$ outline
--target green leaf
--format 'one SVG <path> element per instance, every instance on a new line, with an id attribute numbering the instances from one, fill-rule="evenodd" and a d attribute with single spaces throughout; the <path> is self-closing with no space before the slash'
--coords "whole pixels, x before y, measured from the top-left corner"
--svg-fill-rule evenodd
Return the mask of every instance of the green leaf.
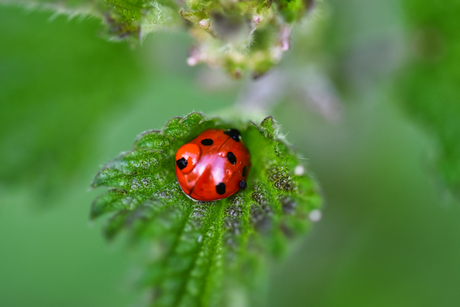
<path id="1" fill-rule="evenodd" d="M 16 185 L 27 186 L 27 190 L 33 194 L 32 206 L 40 210 L 63 203 L 52 199 L 63 197 L 78 182 L 77 178 L 84 176 L 94 161 L 100 159 L 94 151 L 94 139 L 97 139 L 101 123 L 110 111 L 117 109 L 128 103 L 129 97 L 142 90 L 143 82 L 149 78 L 165 78 L 162 72 L 146 73 L 145 65 L 134 51 L 124 44 L 109 44 L 93 36 L 100 25 L 98 20 L 70 21 L 63 17 L 54 18 L 50 23 L 50 13 L 27 13 L 18 8 L 0 6 L 0 28 L 5 29 L 0 35 L 0 103 L 2 107 L 0 114 L 0 149 L 0 161 L 4 161 L 0 170 L 0 183 L 6 190 L 13 190 Z"/>
<path id="2" fill-rule="evenodd" d="M 192 66 L 205 61 L 212 66 L 220 66 L 235 78 L 240 78 L 248 69 L 254 78 L 261 76 L 280 60 L 282 53 L 289 48 L 289 39 L 291 26 L 305 16 L 308 9 L 312 7 L 313 0 L 278 0 L 274 6 L 271 1 L 252 0 L 236 2 L 231 5 L 219 1 L 199 0 L 190 0 L 183 2 L 168 0 L 20 0 L 0 0 L 0 4 L 4 3 L 9 4 L 56 11 L 56 14 L 64 14 L 72 16 L 83 15 L 95 16 L 103 20 L 106 28 L 105 34 L 110 38 L 120 40 L 124 39 L 135 45 L 151 32 L 161 29 L 174 29 L 188 27 L 196 42 L 190 53 L 187 63 Z"/>
<path id="3" fill-rule="evenodd" d="M 199 113 L 192 113 L 185 117 L 176 117 L 170 120 L 164 129 L 147 131 L 139 135 L 132 151 L 123 153 L 105 166 L 97 175 L 91 187 L 105 186 L 111 189 L 93 202 L 91 216 L 95 218 L 105 213 L 113 214 L 106 224 L 105 231 L 107 238 L 111 239 L 124 228 L 128 229 L 133 243 L 145 239 L 155 246 L 155 255 L 143 278 L 143 283 L 154 290 L 154 306 L 227 306 L 230 302 L 225 298 L 233 291 L 246 287 L 256 287 L 256 281 L 262 274 L 264 261 L 272 256 L 278 257 L 286 252 L 289 239 L 305 233 L 310 226 L 308 215 L 312 210 L 320 207 L 321 202 L 314 181 L 304 173 L 305 167 L 290 145 L 284 141 L 272 117 L 266 118 L 261 124 L 233 122 L 217 118 L 208 119 Z M 196 137 L 201 131 L 215 127 L 224 129 L 235 128 L 240 130 L 243 139 L 251 154 L 252 167 L 248 179 L 248 188 L 228 198 L 215 202 L 193 201 L 182 192 L 175 175 L 175 153 L 180 146 Z"/>
<path id="4" fill-rule="evenodd" d="M 407 111 L 434 139 L 438 149 L 434 158 L 436 172 L 443 183 L 447 184 L 456 196 L 460 199 L 460 102 L 460 92 L 457 87 L 460 80 L 460 64 L 458 60 L 460 53 L 459 43 L 460 35 L 454 21 L 460 9 L 460 2 L 452 0 L 448 1 L 442 6 L 431 0 L 423 5 L 413 0 L 403 0 L 413 45 L 409 46 L 410 56 L 406 66 L 398 81 L 397 93 L 402 94 L 401 103 Z"/>

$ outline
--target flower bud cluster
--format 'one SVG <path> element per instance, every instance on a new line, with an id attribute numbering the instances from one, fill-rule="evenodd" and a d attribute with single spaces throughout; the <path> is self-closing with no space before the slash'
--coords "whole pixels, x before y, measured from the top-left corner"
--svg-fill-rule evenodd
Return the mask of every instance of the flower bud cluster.
<path id="1" fill-rule="evenodd" d="M 202 62 L 206 63 L 211 66 L 223 67 L 229 74 L 236 78 L 241 77 L 246 71 L 250 71 L 254 79 L 262 75 L 281 59 L 283 52 L 289 49 L 289 40 L 292 24 L 305 15 L 305 11 L 311 8 L 313 2 L 309 0 L 228 0 L 222 1 L 186 0 L 187 8 L 180 11 L 182 17 L 191 23 L 190 32 L 196 41 L 190 52 L 187 63 L 192 66 Z"/>
<path id="2" fill-rule="evenodd" d="M 255 79 L 262 75 L 281 59 L 283 52 L 289 49 L 289 38 L 293 23 L 303 17 L 313 4 L 313 0 L 222 0 L 218 1 L 202 0 L 163 0 L 158 1 L 136 0 L 107 0 L 100 7 L 110 33 L 116 37 L 136 40 L 155 30 L 163 28 L 173 28 L 183 25 L 185 20 L 190 33 L 196 41 L 190 50 L 187 62 L 191 67 L 203 62 L 211 66 L 224 68 L 232 77 L 239 78 L 248 70 Z"/>

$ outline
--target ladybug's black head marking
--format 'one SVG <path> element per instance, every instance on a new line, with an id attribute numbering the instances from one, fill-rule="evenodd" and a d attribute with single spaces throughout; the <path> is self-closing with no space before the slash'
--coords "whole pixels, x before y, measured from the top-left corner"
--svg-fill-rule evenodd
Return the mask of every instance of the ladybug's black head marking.
<path id="1" fill-rule="evenodd" d="M 216 192 L 220 195 L 221 195 L 225 194 L 226 190 L 226 186 L 225 183 L 222 182 L 216 185 Z"/>
<path id="2" fill-rule="evenodd" d="M 184 169 L 187 165 L 187 160 L 183 158 L 181 158 L 177 160 L 176 163 L 178 167 L 180 170 Z"/>
<path id="3" fill-rule="evenodd" d="M 228 135 L 229 136 L 234 140 L 238 142 L 241 140 L 241 136 L 240 132 L 236 129 L 229 129 L 225 131 L 224 130 L 224 134 Z"/>
<path id="4" fill-rule="evenodd" d="M 245 190 L 247 188 L 247 184 L 245 180 L 241 180 L 239 183 L 239 185 L 240 189 Z"/>
<path id="5" fill-rule="evenodd" d="M 227 158 L 230 163 L 234 165 L 234 163 L 235 165 L 237 160 L 235 156 L 232 152 L 228 152 L 227 154 Z"/>
<path id="6" fill-rule="evenodd" d="M 211 146 L 213 144 L 213 140 L 211 139 L 203 139 L 201 142 L 202 145 L 207 146 Z"/>

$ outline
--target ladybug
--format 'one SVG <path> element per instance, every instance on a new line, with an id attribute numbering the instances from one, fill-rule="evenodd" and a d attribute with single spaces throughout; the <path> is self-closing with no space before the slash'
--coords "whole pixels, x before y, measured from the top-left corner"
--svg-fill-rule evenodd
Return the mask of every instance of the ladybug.
<path id="1" fill-rule="evenodd" d="M 246 189 L 247 185 L 246 181 L 251 165 L 249 151 L 241 140 L 241 136 L 239 131 L 235 129 L 221 130 L 223 129 L 210 129 L 203 132 L 193 140 L 179 148 L 176 154 L 175 161 L 175 170 L 178 181 L 183 191 L 192 199 L 206 201 L 213 201 L 222 199 L 230 196 L 242 189 Z"/>

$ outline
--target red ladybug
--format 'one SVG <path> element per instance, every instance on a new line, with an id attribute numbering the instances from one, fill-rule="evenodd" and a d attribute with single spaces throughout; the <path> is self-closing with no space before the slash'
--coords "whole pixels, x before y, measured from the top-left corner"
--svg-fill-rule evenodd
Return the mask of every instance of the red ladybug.
<path id="1" fill-rule="evenodd" d="M 251 165 L 249 152 L 245 146 L 241 141 L 241 136 L 238 130 L 234 129 L 223 130 L 219 129 L 211 129 L 203 132 L 195 139 L 179 148 L 176 154 L 176 175 L 179 183 L 183 191 L 190 197 L 197 200 L 212 201 L 223 199 L 232 195 L 241 189 L 246 189 L 247 185 L 246 181 Z"/>

